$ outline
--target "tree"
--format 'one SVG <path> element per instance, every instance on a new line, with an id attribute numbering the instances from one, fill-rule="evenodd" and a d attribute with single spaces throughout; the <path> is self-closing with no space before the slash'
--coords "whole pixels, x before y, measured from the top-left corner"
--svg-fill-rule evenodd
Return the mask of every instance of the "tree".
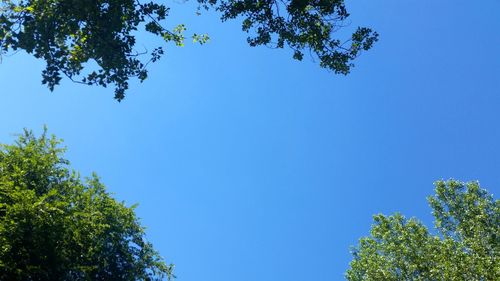
<path id="1" fill-rule="evenodd" d="M 486 189 L 481 189 L 477 182 L 464 183 L 452 180 L 436 182 L 436 195 L 428 198 L 429 203 L 432 208 L 438 235 L 431 234 L 423 224 L 415 219 L 405 219 L 400 213 L 390 216 L 378 215 L 374 216 L 374 224 L 371 230 L 371 235 L 360 240 L 359 245 L 353 251 L 353 259 L 346 274 L 347 280 L 500 280 L 500 263 L 499 259 L 500 241 L 500 202 L 487 193 Z"/>
<path id="2" fill-rule="evenodd" d="M 13 145 L 2 145 L 0 151 L 0 280 L 161 280 L 172 277 L 172 265 L 167 265 L 144 237 L 144 229 L 140 224 L 134 212 L 134 207 L 128 207 L 112 198 L 105 190 L 96 175 L 82 181 L 78 174 L 69 170 L 69 162 L 61 157 L 64 151 L 57 139 L 47 137 L 46 131 L 38 138 L 26 130 Z"/>
<path id="3" fill-rule="evenodd" d="M 162 23 L 168 15 L 169 8 L 163 4 L 155 2 L 142 3 L 138 0 L 0 0 L 0 54 L 19 50 L 23 50 L 37 58 L 45 60 L 46 67 L 42 74 L 42 83 L 47 85 L 52 91 L 64 75 L 75 82 L 91 85 L 99 85 L 105 87 L 112 84 L 115 88 L 115 99 L 122 100 L 128 87 L 130 78 L 137 77 L 141 82 L 147 78 L 147 65 L 160 59 L 164 52 L 163 46 L 155 47 L 144 60 L 146 52 L 135 50 L 136 41 L 135 32 L 140 28 L 178 46 L 183 46 L 185 26 L 181 24 L 170 30 L 164 27 Z M 370 49 L 378 37 L 377 33 L 366 27 L 360 27 L 346 40 L 335 39 L 333 34 L 347 25 L 348 13 L 343 0 L 197 0 L 199 4 L 198 10 L 213 8 L 221 13 L 223 21 L 240 17 L 244 18 L 242 27 L 245 32 L 252 33 L 247 42 L 252 46 L 264 45 L 277 48 L 290 47 L 294 52 L 293 57 L 298 60 L 302 60 L 304 51 L 308 51 L 320 61 L 320 66 L 337 73 L 348 74 L 353 65 L 352 61 L 358 56 L 361 51 Z M 193 40 L 204 44 L 208 39 L 208 35 L 192 34 Z M 86 66 L 86 62 L 96 62 L 97 68 Z"/>

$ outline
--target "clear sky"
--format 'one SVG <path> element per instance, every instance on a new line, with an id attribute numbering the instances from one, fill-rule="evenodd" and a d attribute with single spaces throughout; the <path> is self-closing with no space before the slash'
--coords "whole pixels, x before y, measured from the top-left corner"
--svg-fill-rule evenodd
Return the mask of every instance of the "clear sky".
<path id="1" fill-rule="evenodd" d="M 359 57 L 351 75 L 337 76 L 322 69 L 306 56 L 303 63 L 292 60 L 290 51 L 248 47 L 238 22 L 222 24 L 211 14 L 195 17 L 193 5 L 172 1 L 167 2 L 172 8 L 172 25 L 183 22 L 194 32 L 208 32 L 213 40 L 206 46 L 169 47 L 163 60 L 150 68 L 150 78 L 142 84 L 134 83 L 123 103 L 114 102 L 112 90 L 78 85 L 65 81 L 51 94 L 40 82 L 43 63 L 21 53 L 11 57 L 4 57 L 0 69 L 0 142 L 11 142 L 24 126 L 40 132 L 44 124 L 69 147 L 67 157 L 84 176 L 96 171 L 111 191 L 128 204 L 139 203 L 137 211 L 147 229 L 148 238 L 168 261 L 175 263 L 179 281 L 265 281 L 342 280 L 350 258 L 349 248 L 370 230 L 372 214 L 400 212 L 409 217 L 415 216 L 432 226 L 432 218 L 425 198 L 433 193 L 433 182 L 438 179 L 479 180 L 481 185 L 497 196 L 500 189 L 500 32 L 500 1 L 362 0 L 347 1 L 353 28 L 359 25 L 371 26 L 380 33 L 380 40 L 373 49 Z"/>

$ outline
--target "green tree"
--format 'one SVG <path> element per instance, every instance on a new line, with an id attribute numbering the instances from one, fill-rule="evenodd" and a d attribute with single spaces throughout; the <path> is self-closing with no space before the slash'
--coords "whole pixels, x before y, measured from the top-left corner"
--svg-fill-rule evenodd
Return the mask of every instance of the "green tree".
<path id="1" fill-rule="evenodd" d="M 399 214 L 389 216 L 379 215 L 374 216 L 374 224 L 371 230 L 371 235 L 360 240 L 359 244 L 353 251 L 353 259 L 346 274 L 347 280 L 500 280 L 500 262 L 498 258 L 500 247 L 500 202 L 492 197 L 485 189 L 481 189 L 477 182 L 464 183 L 452 180 L 436 182 L 436 195 L 428 198 L 435 220 L 435 225 L 438 231 L 437 235 L 432 235 L 423 224 L 415 219 L 406 219 Z"/>
<path id="2" fill-rule="evenodd" d="M 46 61 L 46 67 L 42 74 L 42 83 L 47 85 L 52 91 L 64 75 L 75 82 L 91 85 L 115 86 L 115 97 L 118 101 L 122 100 L 129 85 L 129 78 L 137 77 L 141 82 L 147 78 L 147 65 L 160 59 L 164 52 L 163 46 L 155 47 L 145 58 L 146 52 L 135 49 L 136 41 L 135 32 L 141 28 L 179 46 L 183 46 L 185 26 L 181 24 L 171 29 L 165 28 L 162 23 L 168 15 L 169 7 L 157 2 L 142 3 L 138 0 L 0 0 L 0 54 L 20 50 Z M 242 27 L 244 31 L 251 33 L 248 42 L 251 46 L 264 45 L 277 48 L 290 47 L 294 52 L 293 57 L 298 60 L 302 60 L 304 50 L 318 58 L 321 66 L 337 73 L 348 74 L 353 65 L 352 61 L 358 56 L 361 51 L 370 49 L 378 37 L 377 33 L 366 27 L 358 27 L 350 37 L 343 40 L 335 38 L 333 34 L 347 25 L 348 13 L 343 0 L 198 0 L 199 10 L 213 8 L 221 13 L 223 21 L 240 17 L 244 18 Z M 209 39 L 206 35 L 192 34 L 192 40 L 203 44 Z M 97 67 L 86 67 L 87 62 L 95 62 Z"/>
<path id="3" fill-rule="evenodd" d="M 57 139 L 47 137 L 46 132 L 37 138 L 28 130 L 12 145 L 2 145 L 0 151 L 0 280 L 163 280 L 172 278 L 172 265 L 167 265 L 144 237 L 144 229 L 140 224 L 134 212 L 134 207 L 127 207 L 110 196 L 95 175 L 85 180 L 81 180 L 78 174 L 68 168 L 69 162 L 61 157 L 64 151 Z"/>

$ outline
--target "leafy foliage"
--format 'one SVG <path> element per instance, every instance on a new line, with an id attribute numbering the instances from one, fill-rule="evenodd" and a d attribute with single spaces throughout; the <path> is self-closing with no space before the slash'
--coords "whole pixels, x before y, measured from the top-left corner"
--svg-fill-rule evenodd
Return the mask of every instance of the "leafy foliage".
<path id="1" fill-rule="evenodd" d="M 435 218 L 436 226 L 440 235 L 432 235 L 423 224 L 413 218 L 408 220 L 399 214 L 388 216 L 378 215 L 374 216 L 374 224 L 371 230 L 371 236 L 362 238 L 358 247 L 354 249 L 353 254 L 354 258 L 346 274 L 347 280 L 498 280 L 500 276 L 500 263 L 498 258 L 500 247 L 500 201 L 494 199 L 476 182 L 463 183 L 451 180 L 446 182 L 439 180 L 436 184 L 436 195 L 428 198 Z"/>
<path id="2" fill-rule="evenodd" d="M 47 65 L 42 74 L 42 83 L 47 85 L 52 91 L 64 76 L 78 83 L 104 86 L 115 85 L 115 98 L 119 101 L 123 99 L 129 86 L 129 79 L 135 77 L 142 81 L 147 78 L 147 65 L 160 59 L 165 52 L 161 46 L 152 50 L 146 60 L 141 57 L 147 53 L 135 50 L 136 42 L 135 32 L 141 28 L 179 46 L 183 46 L 185 26 L 179 25 L 171 30 L 165 28 L 160 24 L 168 16 L 169 8 L 162 4 L 155 2 L 142 3 L 137 0 L 0 0 L 0 54 L 18 50 L 22 50 L 44 60 Z M 213 7 L 222 13 L 222 20 L 232 19 L 240 16 L 244 17 L 243 30 L 249 32 L 254 29 L 255 36 L 247 38 L 250 46 L 265 45 L 280 48 L 287 46 L 294 50 L 294 59 L 302 60 L 304 50 L 310 50 L 320 61 L 320 65 L 337 73 L 347 74 L 353 65 L 352 60 L 358 56 L 360 51 L 370 49 L 379 36 L 369 28 L 358 28 L 352 35 L 350 39 L 343 42 L 331 36 L 343 26 L 349 15 L 342 0 L 292 0 L 286 1 L 258 0 L 228 0 L 197 0 L 202 8 Z M 193 34 L 193 41 L 203 44 L 207 42 L 209 36 Z M 83 70 L 89 68 L 84 64 L 94 61 L 97 65 L 97 69 L 91 68 L 85 74 Z"/>
<path id="3" fill-rule="evenodd" d="M 61 81 L 61 75 L 65 75 L 72 80 L 91 85 L 99 85 L 105 87 L 110 84 L 115 85 L 115 99 L 122 100 L 127 89 L 129 77 L 138 77 L 142 82 L 147 76 L 146 64 L 159 59 L 164 52 L 161 47 L 154 49 L 148 61 L 144 62 L 139 59 L 140 53 L 134 50 L 136 39 L 133 34 L 142 23 L 145 30 L 181 46 L 184 38 L 182 34 L 183 28 L 179 27 L 171 31 L 165 29 L 158 23 L 168 16 L 169 9 L 163 5 L 151 2 L 144 4 L 134 0 L 2 0 L 0 8 L 2 12 L 0 19 L 0 46 L 4 52 L 21 49 L 38 58 L 44 59 L 48 65 L 42 74 L 43 78 L 42 83 L 47 85 L 51 91 Z M 99 65 L 98 69 L 79 78 L 85 63 L 92 59 Z"/>
<path id="4" fill-rule="evenodd" d="M 172 266 L 166 265 L 152 246 L 144 238 L 144 229 L 140 226 L 133 207 L 129 208 L 111 197 L 95 175 L 83 182 L 75 172 L 69 172 L 68 161 L 61 158 L 64 149 L 59 147 L 59 141 L 53 137 L 49 139 L 45 132 L 39 139 L 26 130 L 14 145 L 2 145 L 0 152 L 0 280 L 161 280 L 172 277 Z"/>
<path id="5" fill-rule="evenodd" d="M 369 28 L 363 27 L 358 27 L 349 40 L 342 41 L 333 37 L 334 33 L 347 25 L 346 21 L 349 15 L 343 0 L 260 0 L 256 1 L 250 0 L 198 0 L 206 6 L 210 5 L 215 6 L 218 11 L 222 12 L 222 21 L 233 19 L 240 16 L 244 17 L 242 28 L 244 31 L 254 33 L 247 40 L 251 46 L 265 45 L 270 47 L 279 48 L 290 47 L 294 52 L 293 59 L 302 60 L 305 50 L 309 50 L 311 54 L 319 59 L 320 66 L 341 74 L 348 74 L 353 66 L 352 62 L 362 50 L 369 50 L 378 39 L 378 34 Z"/>

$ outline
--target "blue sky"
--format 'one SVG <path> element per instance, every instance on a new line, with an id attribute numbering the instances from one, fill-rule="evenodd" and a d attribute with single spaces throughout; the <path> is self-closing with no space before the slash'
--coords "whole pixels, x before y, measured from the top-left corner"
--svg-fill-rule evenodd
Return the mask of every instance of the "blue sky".
<path id="1" fill-rule="evenodd" d="M 139 203 L 137 211 L 147 229 L 148 238 L 168 261 L 175 263 L 179 281 L 341 280 L 350 260 L 349 247 L 369 231 L 372 214 L 400 212 L 421 218 L 430 227 L 432 220 L 425 198 L 433 193 L 433 181 L 440 179 L 479 180 L 482 186 L 497 196 L 500 186 L 498 171 L 500 164 L 500 53 L 499 18 L 500 2 L 491 0 L 473 4 L 469 1 L 365 1 L 347 1 L 353 28 L 358 25 L 371 26 L 380 33 L 380 42 L 356 61 L 357 66 L 349 76 L 337 76 L 322 69 L 306 57 L 303 63 L 292 60 L 290 51 L 248 47 L 238 22 L 221 23 L 210 13 L 195 17 L 193 5 L 174 1 L 167 2 L 172 8 L 171 24 L 185 22 L 192 32 L 208 32 L 213 40 L 206 46 L 169 47 L 163 60 L 150 68 L 150 78 L 142 84 L 134 83 L 123 103 L 114 102 L 112 90 L 81 86 L 65 81 L 51 94 L 40 82 L 43 63 L 21 53 L 4 59 L 1 65 L 0 142 L 9 142 L 25 127 L 40 132 L 44 124 L 69 147 L 67 157 L 84 176 L 96 171 L 111 191 L 128 204 Z"/>

